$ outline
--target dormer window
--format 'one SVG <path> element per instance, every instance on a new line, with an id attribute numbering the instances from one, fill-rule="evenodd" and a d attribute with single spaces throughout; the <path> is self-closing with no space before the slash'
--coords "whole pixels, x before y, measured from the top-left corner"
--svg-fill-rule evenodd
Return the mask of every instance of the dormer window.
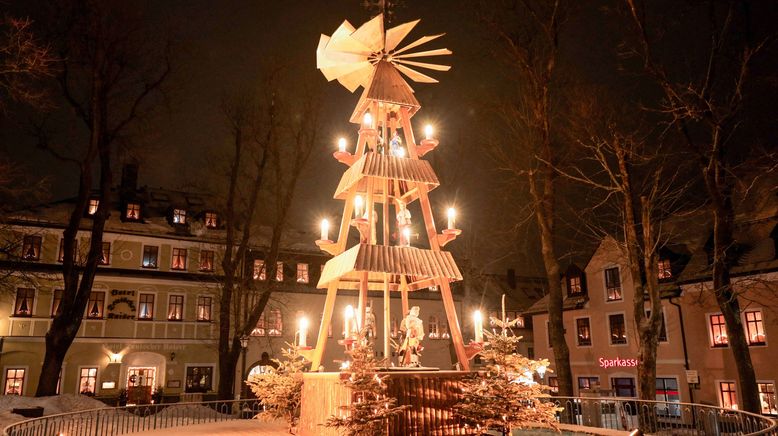
<path id="1" fill-rule="evenodd" d="M 660 280 L 673 278 L 672 277 L 671 263 L 669 259 L 659 259 L 657 267 L 657 273 L 659 281 Z"/>
<path id="2" fill-rule="evenodd" d="M 574 264 L 571 264 L 567 269 L 565 273 L 565 283 L 567 287 L 567 296 L 578 298 L 587 296 L 586 277 L 584 271 Z"/>
<path id="3" fill-rule="evenodd" d="M 185 209 L 174 209 L 173 212 L 173 223 L 176 224 L 182 224 L 180 225 L 186 224 L 187 217 L 187 213 Z"/>
<path id="4" fill-rule="evenodd" d="M 140 213 L 141 205 L 138 203 L 128 203 L 126 207 L 125 218 L 128 220 L 140 220 Z"/>
<path id="5" fill-rule="evenodd" d="M 571 276 L 568 280 L 568 291 L 570 296 L 577 296 L 583 294 L 583 290 L 580 276 Z"/>
<path id="6" fill-rule="evenodd" d="M 87 212 L 88 215 L 93 216 L 97 211 L 99 204 L 99 199 L 90 199 L 89 202 Z"/>
<path id="7" fill-rule="evenodd" d="M 217 228 L 218 224 L 218 217 L 217 213 L 213 212 L 207 212 L 205 213 L 205 217 L 204 219 L 206 228 L 213 229 Z"/>

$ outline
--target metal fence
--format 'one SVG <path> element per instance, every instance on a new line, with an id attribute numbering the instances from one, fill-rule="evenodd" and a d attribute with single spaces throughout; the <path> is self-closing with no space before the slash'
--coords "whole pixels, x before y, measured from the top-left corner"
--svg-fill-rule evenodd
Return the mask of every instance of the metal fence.
<path id="1" fill-rule="evenodd" d="M 639 400 L 630 398 L 604 397 L 551 397 L 562 410 L 558 414 L 559 422 L 598 428 L 630 431 L 639 428 L 644 434 L 667 435 L 721 436 L 726 435 L 778 435 L 778 424 L 774 419 L 764 416 L 736 410 L 698 404 L 676 402 Z"/>
<path id="2" fill-rule="evenodd" d="M 259 400 L 234 400 L 232 401 L 213 401 L 190 403 L 153 404 L 145 405 L 94 409 L 46 416 L 12 424 L 4 429 L 4 436 L 113 436 L 149 430 L 239 419 L 250 419 L 263 410 Z"/>

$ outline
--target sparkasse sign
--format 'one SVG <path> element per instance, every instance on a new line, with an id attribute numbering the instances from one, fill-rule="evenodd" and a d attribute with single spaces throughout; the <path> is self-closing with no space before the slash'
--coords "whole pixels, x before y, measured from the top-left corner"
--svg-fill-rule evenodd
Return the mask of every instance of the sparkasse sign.
<path id="1" fill-rule="evenodd" d="M 635 367 L 639 364 L 637 359 L 625 359 L 617 358 L 609 359 L 601 357 L 598 360 L 599 366 L 606 369 L 613 367 Z"/>

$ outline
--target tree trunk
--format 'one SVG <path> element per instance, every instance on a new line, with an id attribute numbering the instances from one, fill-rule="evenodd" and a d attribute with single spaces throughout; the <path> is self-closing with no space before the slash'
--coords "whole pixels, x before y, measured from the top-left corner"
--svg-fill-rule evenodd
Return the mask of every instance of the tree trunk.
<path id="1" fill-rule="evenodd" d="M 219 364 L 219 374 L 218 397 L 219 400 L 229 400 L 234 399 L 235 393 L 236 370 L 241 349 L 239 343 L 235 343 L 229 351 L 223 354 L 220 353 Z M 244 375 L 241 373 L 241 382 Z"/>

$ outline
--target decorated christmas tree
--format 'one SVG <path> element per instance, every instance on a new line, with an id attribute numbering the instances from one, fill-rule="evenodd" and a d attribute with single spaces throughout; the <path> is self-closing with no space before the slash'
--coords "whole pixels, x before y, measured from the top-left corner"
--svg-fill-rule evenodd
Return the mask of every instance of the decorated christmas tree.
<path id="1" fill-rule="evenodd" d="M 264 410 L 257 418 L 263 419 L 283 419 L 288 422 L 290 434 L 294 431 L 300 415 L 301 397 L 303 381 L 303 373 L 307 364 L 298 353 L 297 347 L 291 346 L 283 351 L 283 360 L 273 359 L 278 367 L 268 366 L 267 372 L 252 376 L 246 383 L 255 394 L 262 402 Z"/>

